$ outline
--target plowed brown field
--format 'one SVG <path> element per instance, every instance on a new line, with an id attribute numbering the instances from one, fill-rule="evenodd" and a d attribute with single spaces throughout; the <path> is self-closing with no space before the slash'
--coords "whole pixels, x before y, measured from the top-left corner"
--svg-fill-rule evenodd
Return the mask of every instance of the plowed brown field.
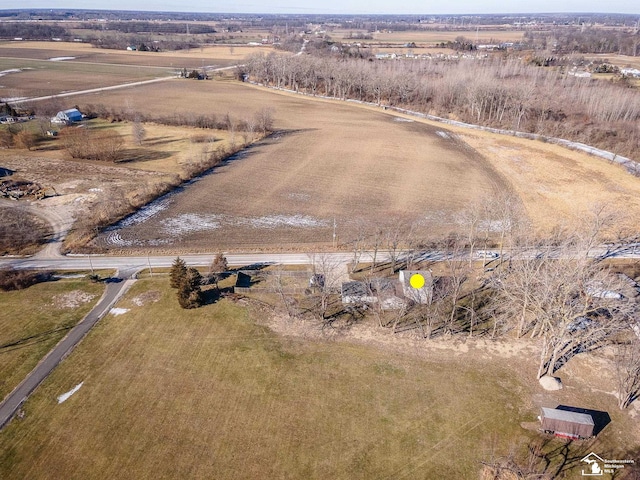
<path id="1" fill-rule="evenodd" d="M 117 246 L 177 245 L 191 249 L 210 249 L 218 247 L 293 246 L 312 243 L 331 243 L 335 218 L 339 242 L 354 237 L 361 225 L 371 228 L 384 225 L 402 215 L 418 222 L 424 236 L 438 235 L 456 228 L 456 214 L 478 198 L 508 187 L 508 183 L 480 155 L 441 128 L 400 118 L 386 113 L 270 92 L 233 83 L 175 80 L 163 85 L 109 92 L 90 96 L 90 102 L 120 105 L 134 103 L 137 109 L 150 114 L 230 112 L 236 118 L 243 118 L 264 107 L 273 107 L 278 133 L 180 191 L 101 237 L 101 242 Z"/>

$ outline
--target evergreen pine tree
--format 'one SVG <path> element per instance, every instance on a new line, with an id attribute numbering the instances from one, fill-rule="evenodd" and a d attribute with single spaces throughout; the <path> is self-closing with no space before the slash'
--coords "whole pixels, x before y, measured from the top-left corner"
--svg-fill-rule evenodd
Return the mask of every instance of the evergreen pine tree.
<path id="1" fill-rule="evenodd" d="M 187 273 L 187 267 L 185 262 L 178 256 L 173 263 L 169 274 L 170 278 L 170 286 L 173 288 L 180 288 Z"/>

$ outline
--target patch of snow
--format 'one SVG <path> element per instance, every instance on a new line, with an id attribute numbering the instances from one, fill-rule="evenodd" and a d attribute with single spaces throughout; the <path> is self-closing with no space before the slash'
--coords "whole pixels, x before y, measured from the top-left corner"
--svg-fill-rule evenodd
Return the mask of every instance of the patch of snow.
<path id="1" fill-rule="evenodd" d="M 101 188 L 93 188 L 89 189 L 89 192 L 101 192 L 104 190 Z"/>
<path id="2" fill-rule="evenodd" d="M 414 121 L 414 120 L 406 118 L 400 117 L 395 117 L 393 121 L 397 122 L 408 123 L 413 123 Z"/>
<path id="3" fill-rule="evenodd" d="M 115 316 L 124 314 L 128 312 L 129 310 L 130 309 L 120 308 L 112 308 L 109 312 Z"/>
<path id="4" fill-rule="evenodd" d="M 271 215 L 256 218 L 240 219 L 240 223 L 246 223 L 254 228 L 274 228 L 286 226 L 287 227 L 294 227 L 303 228 L 328 226 L 327 221 L 318 220 L 312 217 L 303 215 Z"/>
<path id="5" fill-rule="evenodd" d="M 77 385 L 71 390 L 57 397 L 58 404 L 60 404 L 67 400 L 69 398 L 81 388 L 84 382 L 81 382 L 81 383 Z"/>
<path id="6" fill-rule="evenodd" d="M 183 214 L 175 217 L 160 221 L 166 233 L 180 235 L 188 233 L 218 229 L 220 226 L 220 217 L 217 215 Z"/>
<path id="7" fill-rule="evenodd" d="M 61 56 L 59 57 L 52 57 L 47 60 L 52 61 L 56 61 L 73 60 L 77 58 L 73 56 Z"/>
<path id="8" fill-rule="evenodd" d="M 451 138 L 449 137 L 451 136 L 447 133 L 443 131 L 437 131 L 436 134 L 441 137 L 447 139 Z"/>
<path id="9" fill-rule="evenodd" d="M 115 231 L 109 231 L 105 240 L 108 245 L 121 246 L 133 246 L 136 242 L 129 240 L 124 240 L 121 236 L 119 232 Z"/>
<path id="10" fill-rule="evenodd" d="M 3 102 L 14 102 L 23 100 L 29 98 L 27 97 L 10 97 L 4 98 L 4 97 L 0 100 Z"/>
<path id="11" fill-rule="evenodd" d="M 144 222 L 150 218 L 167 209 L 171 202 L 171 199 L 167 198 L 160 198 L 126 218 L 117 224 L 118 228 L 133 226 Z"/>
<path id="12" fill-rule="evenodd" d="M 21 69 L 9 69 L 1 71 L 0 72 L 0 77 L 8 74 L 15 73 L 19 73 L 23 70 Z"/>
<path id="13" fill-rule="evenodd" d="M 286 196 L 289 198 L 295 200 L 302 201 L 306 201 L 310 200 L 311 196 L 309 194 L 301 193 L 291 193 Z"/>

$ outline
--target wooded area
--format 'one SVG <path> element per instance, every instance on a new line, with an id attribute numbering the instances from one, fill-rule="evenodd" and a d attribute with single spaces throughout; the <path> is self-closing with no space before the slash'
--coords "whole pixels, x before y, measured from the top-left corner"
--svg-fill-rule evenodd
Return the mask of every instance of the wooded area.
<path id="1" fill-rule="evenodd" d="M 323 57 L 279 55 L 275 54 L 250 56 L 243 69 L 253 80 L 262 84 L 317 95 L 368 102 L 382 106 L 395 106 L 481 125 L 541 134 L 589 144 L 630 158 L 639 159 L 640 135 L 637 122 L 640 117 L 640 93 L 623 82 L 616 83 L 566 75 L 560 69 L 532 66 L 514 58 L 506 60 L 500 58 L 417 61 L 367 61 Z"/>

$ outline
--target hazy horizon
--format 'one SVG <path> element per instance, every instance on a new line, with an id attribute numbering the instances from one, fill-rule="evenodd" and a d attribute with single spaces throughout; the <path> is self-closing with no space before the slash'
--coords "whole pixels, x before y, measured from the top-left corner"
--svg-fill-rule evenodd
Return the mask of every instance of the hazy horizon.
<path id="1" fill-rule="evenodd" d="M 54 1 L 25 0 L 13 8 L 2 8 L 2 10 L 31 9 L 85 9 L 166 12 L 276 14 L 392 14 L 441 15 L 488 14 L 543 14 L 547 13 L 584 14 L 639 14 L 637 3 L 627 0 L 612 0 L 603 5 L 602 1 L 588 0 L 544 0 L 533 3 L 525 0 L 515 0 L 508 2 L 497 0 L 486 0 L 482 2 L 463 0 L 453 0 L 441 3 L 408 0 L 399 5 L 383 0 L 327 0 L 320 6 L 308 6 L 296 0 L 284 0 L 260 2 L 250 1 L 234 1 L 224 0 L 217 2 L 212 6 L 210 2 L 203 0 L 192 0 L 187 7 L 184 2 L 173 0 L 140 0 L 136 3 L 125 0 L 98 0 L 90 2 L 78 0 Z"/>

